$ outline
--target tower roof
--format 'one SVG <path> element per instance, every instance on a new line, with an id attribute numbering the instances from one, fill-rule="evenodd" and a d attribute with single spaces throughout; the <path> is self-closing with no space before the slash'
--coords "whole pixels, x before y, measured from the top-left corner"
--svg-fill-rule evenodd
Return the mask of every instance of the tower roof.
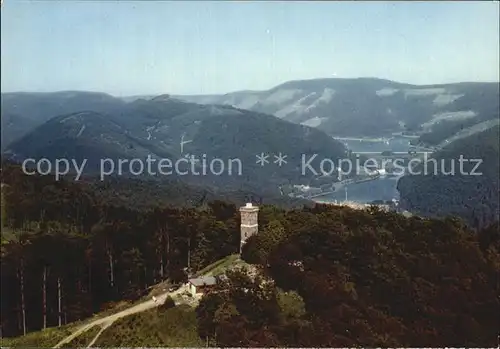
<path id="1" fill-rule="evenodd" d="M 257 206 L 255 206 L 251 203 L 246 203 L 246 205 L 241 207 L 240 206 L 240 211 L 250 211 L 250 212 L 254 211 L 258 211 L 259 207 Z"/>

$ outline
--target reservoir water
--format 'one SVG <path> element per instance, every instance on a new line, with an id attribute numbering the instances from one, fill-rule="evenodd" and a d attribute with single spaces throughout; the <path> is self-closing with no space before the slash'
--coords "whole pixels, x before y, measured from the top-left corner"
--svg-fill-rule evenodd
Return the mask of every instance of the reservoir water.
<path id="1" fill-rule="evenodd" d="M 380 152 L 389 150 L 395 152 L 407 152 L 409 148 L 409 138 L 398 137 L 390 139 L 387 143 L 383 141 L 359 140 L 342 140 L 341 142 L 345 144 L 347 148 L 355 152 Z"/>
<path id="2" fill-rule="evenodd" d="M 396 188 L 399 177 L 382 177 L 375 180 L 354 184 L 347 185 L 335 193 L 316 198 L 320 201 L 332 202 L 336 200 L 341 201 L 345 200 L 346 194 L 345 188 L 347 189 L 347 196 L 348 200 L 360 203 L 367 203 L 376 200 L 386 200 L 399 199 L 399 193 Z M 409 138 L 399 137 L 388 140 L 388 142 L 383 141 L 361 140 L 342 140 L 346 147 L 354 152 L 380 152 L 388 150 L 394 152 L 407 152 L 409 148 Z"/>

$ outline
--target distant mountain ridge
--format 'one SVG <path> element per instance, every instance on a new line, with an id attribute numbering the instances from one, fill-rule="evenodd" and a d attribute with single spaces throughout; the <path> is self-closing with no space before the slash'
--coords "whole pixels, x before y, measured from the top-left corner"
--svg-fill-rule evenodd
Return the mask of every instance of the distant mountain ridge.
<path id="1" fill-rule="evenodd" d="M 257 112 L 274 115 L 284 120 L 321 129 L 329 135 L 343 137 L 380 137 L 393 133 L 406 131 L 423 133 L 421 141 L 428 144 L 437 144 L 463 129 L 488 120 L 498 118 L 499 102 L 499 83 L 470 82 L 427 85 L 416 85 L 375 78 L 342 79 L 338 78 L 321 79 L 299 80 L 289 81 L 265 91 L 239 91 L 218 95 L 142 95 L 119 98 L 104 93 L 94 92 L 68 91 L 49 93 L 37 93 L 21 92 L 2 94 L 2 149 L 15 140 L 54 116 L 89 110 L 101 113 L 113 112 L 127 104 L 142 100 L 146 101 L 156 98 L 172 98 L 198 104 L 225 105 Z"/>
<path id="2" fill-rule="evenodd" d="M 42 93 L 25 92 L 1 93 L 1 117 L 2 151 L 11 143 L 28 133 L 38 126 L 56 116 L 89 110 L 100 113 L 104 113 L 114 111 L 126 104 L 122 99 L 114 97 L 108 94 L 99 92 L 75 91 L 60 91 L 62 92 Z"/>
<path id="3" fill-rule="evenodd" d="M 119 98 L 104 93 L 71 91 L 48 93 L 2 93 L 2 151 L 15 158 L 48 156 L 53 158 L 70 156 L 79 159 L 87 158 L 95 164 L 101 157 L 129 158 L 144 157 L 148 154 L 158 158 L 180 159 L 187 156 L 205 153 L 211 157 L 241 158 L 247 169 L 243 176 L 226 178 L 216 176 L 203 178 L 204 184 L 219 187 L 226 184 L 232 190 L 276 190 L 281 183 L 296 184 L 309 184 L 311 179 L 300 174 L 299 154 L 319 154 L 318 159 L 327 158 L 334 160 L 345 156 L 345 147 L 330 136 L 387 136 L 394 132 L 409 131 L 424 132 L 420 138 L 422 143 L 439 144 L 479 125 L 493 125 L 499 117 L 499 85 L 495 83 L 462 83 L 418 86 L 373 78 L 343 79 L 320 79 L 290 81 L 266 91 L 240 91 L 223 95 L 193 96 L 162 95 Z M 288 165 L 281 169 L 273 165 L 274 157 L 281 152 L 287 155 Z M 270 166 L 257 165 L 255 156 L 262 152 L 269 154 Z M 180 154 L 180 139 L 187 141 L 185 154 Z M 200 181 L 200 177 L 186 177 L 185 180 Z M 255 187 L 260 180 L 266 189 Z"/>
<path id="4" fill-rule="evenodd" d="M 215 96 L 176 96 L 176 98 L 203 104 L 224 104 L 274 115 L 284 120 L 319 128 L 329 134 L 336 136 L 384 136 L 393 132 L 421 130 L 429 132 L 438 124 L 451 121 L 466 120 L 471 124 L 497 117 L 499 93 L 499 83 L 457 83 L 434 85 L 415 85 L 374 78 L 341 79 L 337 78 L 302 80 L 290 81 L 265 91 L 241 91 Z"/>

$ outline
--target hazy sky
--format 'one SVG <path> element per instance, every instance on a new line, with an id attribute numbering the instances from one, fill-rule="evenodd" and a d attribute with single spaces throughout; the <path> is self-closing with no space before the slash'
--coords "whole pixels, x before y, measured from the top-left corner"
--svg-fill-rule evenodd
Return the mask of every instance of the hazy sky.
<path id="1" fill-rule="evenodd" d="M 34 1 L 4 0 L 1 11 L 1 92 L 15 91 L 95 90 L 118 95 L 165 93 L 184 94 L 222 93 L 247 89 L 267 89 L 289 80 L 329 77 L 377 77 L 418 84 L 466 81 L 499 81 L 499 2 L 336 2 L 231 2 L 89 1 Z"/>

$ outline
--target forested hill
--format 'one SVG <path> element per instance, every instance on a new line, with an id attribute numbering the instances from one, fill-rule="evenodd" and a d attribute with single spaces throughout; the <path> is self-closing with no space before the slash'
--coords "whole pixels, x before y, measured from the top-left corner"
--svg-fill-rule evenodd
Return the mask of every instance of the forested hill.
<path id="1" fill-rule="evenodd" d="M 9 144 L 4 151 L 4 157 L 18 161 L 29 159 L 48 159 L 53 163 L 59 158 L 85 165 L 85 173 L 109 172 L 120 175 L 133 173 L 141 179 L 155 177 L 178 179 L 188 183 L 220 188 L 222 190 L 242 190 L 258 192 L 263 196 L 280 194 L 279 186 L 289 184 L 308 184 L 315 176 L 311 171 L 301 171 L 303 158 L 318 157 L 310 163 L 317 169 L 321 160 L 326 158 L 336 161 L 346 156 L 344 145 L 317 129 L 281 120 L 273 116 L 234 108 L 230 106 L 202 105 L 188 103 L 164 96 L 153 100 L 138 100 L 104 112 L 93 108 L 93 104 L 89 103 L 88 109 L 74 111 L 68 114 L 56 115 Z M 286 162 L 277 166 L 272 162 L 280 153 L 286 156 Z M 263 166 L 255 161 L 258 154 L 265 154 L 268 166 Z M 149 156 L 153 161 L 150 167 L 145 164 Z M 112 160 L 112 165 L 104 159 Z M 163 162 L 163 169 L 158 168 Z M 134 158 L 135 166 L 131 165 Z"/>
<path id="2" fill-rule="evenodd" d="M 418 347 L 473 346 L 496 347 L 500 320 L 497 315 L 500 311 L 498 275 L 500 264 L 500 236 L 496 225 L 474 234 L 455 219 L 429 220 L 414 217 L 409 219 L 395 213 L 385 213 L 375 209 L 364 211 L 318 206 L 314 208 L 278 214 L 255 236 L 244 246 L 243 259 L 261 266 L 271 285 L 262 292 L 256 284 L 249 296 L 241 296 L 241 288 L 244 282 L 231 280 L 227 291 L 205 297 L 197 310 L 201 334 L 210 335 L 210 329 L 214 329 L 218 346 L 313 347 Z M 274 289 L 288 291 L 289 301 L 283 304 L 282 295 Z"/>
<path id="3" fill-rule="evenodd" d="M 245 260 L 260 267 L 262 274 L 255 282 L 240 274 L 229 274 L 229 282 L 218 286 L 219 290 L 204 297 L 196 310 L 198 334 L 203 342 L 207 339 L 218 346 L 244 347 L 437 346 L 470 346 L 489 347 L 496 345 L 499 323 L 498 274 L 500 270 L 500 239 L 496 225 L 475 233 L 456 220 L 409 218 L 376 210 L 363 211 L 320 205 L 314 207 L 285 210 L 272 206 L 261 206 L 259 218 L 260 234 L 248 241 L 243 254 Z M 13 336 L 86 318 L 105 307 L 109 302 L 140 297 L 152 285 L 167 279 L 173 282 L 186 281 L 185 268 L 189 265 L 193 272 L 239 250 L 239 213 L 236 206 L 219 201 L 210 203 L 203 208 L 156 208 L 142 211 L 108 204 L 105 194 L 97 198 L 79 184 L 61 181 L 51 184 L 49 177 L 10 176 L 9 184 L 4 188 L 5 218 L 2 223 L 1 316 L 2 336 Z M 146 346 L 145 342 L 132 344 L 133 335 L 106 337 L 113 346 Z M 289 294 L 283 303 L 283 290 Z"/>
<path id="4" fill-rule="evenodd" d="M 116 110 L 126 104 L 120 99 L 104 93 L 80 91 L 60 91 L 62 92 L 44 93 L 31 93 L 27 92 L 7 93 L 1 93 L 2 112 L 1 115 L 1 124 L 2 134 L 1 147 L 2 151 L 12 142 L 20 138 L 28 133 L 54 116 L 67 114 L 72 112 L 90 109 L 97 112 L 106 113 Z"/>
<path id="5" fill-rule="evenodd" d="M 472 225 L 481 227 L 498 220 L 499 214 L 499 126 L 497 126 L 452 143 L 433 156 L 437 161 L 436 171 L 435 175 L 433 162 L 428 163 L 428 174 L 424 173 L 423 165 L 418 168 L 423 173 L 419 175 L 407 175 L 401 178 L 398 184 L 401 198 L 401 205 L 405 208 L 419 214 L 437 216 L 454 215 L 464 218 Z M 463 171 L 460 170 L 460 156 L 469 161 L 463 163 Z M 476 159 L 482 160 L 478 167 L 473 171 L 477 163 Z M 449 174 L 454 166 L 454 174 Z M 479 173 L 481 175 L 471 175 Z"/>

